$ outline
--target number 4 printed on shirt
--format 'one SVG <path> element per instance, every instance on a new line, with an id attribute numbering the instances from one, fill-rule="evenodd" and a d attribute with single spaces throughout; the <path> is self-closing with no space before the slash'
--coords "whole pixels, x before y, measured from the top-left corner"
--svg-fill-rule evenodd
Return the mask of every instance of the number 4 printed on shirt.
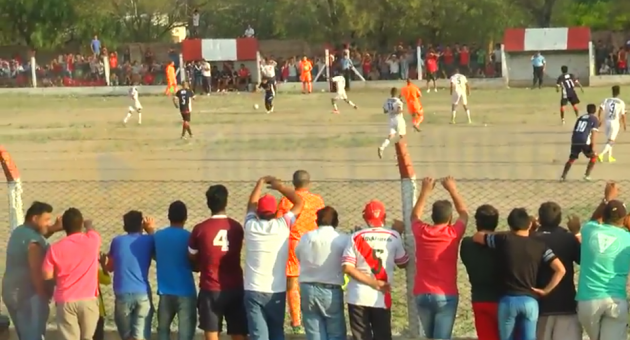
<path id="1" fill-rule="evenodd" d="M 221 247 L 221 251 L 227 252 L 229 249 L 229 243 L 227 235 L 227 230 L 219 230 L 216 235 L 213 241 L 213 245 L 216 246 Z"/>

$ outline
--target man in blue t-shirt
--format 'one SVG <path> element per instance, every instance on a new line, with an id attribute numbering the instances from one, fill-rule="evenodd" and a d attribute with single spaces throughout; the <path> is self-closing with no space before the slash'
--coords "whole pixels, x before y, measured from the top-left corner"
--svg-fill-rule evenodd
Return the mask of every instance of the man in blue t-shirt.
<path id="1" fill-rule="evenodd" d="M 153 306 L 151 298 L 151 289 L 148 277 L 149 270 L 154 252 L 154 242 L 152 234 L 155 230 L 155 224 L 152 218 L 144 217 L 140 211 L 129 211 L 123 217 L 125 235 L 116 236 L 112 241 L 108 255 L 107 269 L 114 273 L 113 286 L 115 297 L 115 310 L 114 317 L 117 329 L 122 339 L 151 339 L 151 324 L 153 313 Z"/>
<path id="2" fill-rule="evenodd" d="M 630 270 L 630 234 L 626 220 L 627 211 L 625 205 L 616 199 L 617 187 L 613 182 L 606 185 L 605 197 L 593 215 L 592 219 L 583 226 L 581 233 L 582 240 L 581 249 L 581 263 L 576 300 L 578 301 L 578 318 L 585 331 L 591 339 L 620 340 L 627 338 L 628 307 L 626 288 L 627 280 Z"/>
<path id="3" fill-rule="evenodd" d="M 157 274 L 158 293 L 160 297 L 158 308 L 158 340 L 170 340 L 170 326 L 176 315 L 179 321 L 178 326 L 179 340 L 190 340 L 194 339 L 196 320 L 196 290 L 191 263 L 188 256 L 188 244 L 191 233 L 183 228 L 187 219 L 187 206 L 181 201 L 175 201 L 169 206 L 168 217 L 171 225 L 154 233 L 155 255 Z"/>

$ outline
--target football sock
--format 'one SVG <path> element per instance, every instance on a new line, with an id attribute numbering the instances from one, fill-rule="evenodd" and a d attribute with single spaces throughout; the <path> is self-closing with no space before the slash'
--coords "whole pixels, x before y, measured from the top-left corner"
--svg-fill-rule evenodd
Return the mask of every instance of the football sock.
<path id="1" fill-rule="evenodd" d="M 466 112 L 466 114 L 469 121 L 471 119 L 470 110 L 467 109 Z"/>
<path id="2" fill-rule="evenodd" d="M 128 123 L 127 122 L 131 116 L 132 115 L 131 112 L 128 112 L 126 116 L 123 121 L 124 123 Z"/>
<path id="3" fill-rule="evenodd" d="M 612 148 L 610 144 L 606 144 L 604 148 L 601 153 L 602 156 L 605 155 L 610 152 L 611 154 Z"/>
<path id="4" fill-rule="evenodd" d="M 385 139 L 383 143 L 381 144 L 380 149 L 384 149 L 390 144 L 390 140 L 389 139 Z"/>

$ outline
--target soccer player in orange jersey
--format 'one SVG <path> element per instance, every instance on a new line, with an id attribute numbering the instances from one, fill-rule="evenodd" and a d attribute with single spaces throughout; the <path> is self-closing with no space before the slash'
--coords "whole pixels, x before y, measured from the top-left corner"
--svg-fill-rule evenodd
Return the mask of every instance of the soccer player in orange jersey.
<path id="1" fill-rule="evenodd" d="M 423 108 L 420 99 L 422 96 L 420 89 L 409 79 L 407 79 L 407 85 L 401 89 L 401 97 L 406 100 L 409 113 L 412 115 L 412 121 L 414 129 L 418 132 L 420 131 L 419 126 L 424 119 Z"/>
<path id="2" fill-rule="evenodd" d="M 295 333 L 300 333 L 302 329 L 301 325 L 300 298 L 299 284 L 298 280 L 299 272 L 299 263 L 295 253 L 295 249 L 302 235 L 318 228 L 316 222 L 317 218 L 316 213 L 325 206 L 322 197 L 309 191 L 310 180 L 310 176 L 308 172 L 304 170 L 298 170 L 293 175 L 292 182 L 298 195 L 304 200 L 304 207 L 290 232 L 289 241 L 289 255 L 286 268 L 287 282 L 287 298 L 292 327 Z M 279 204 L 278 211 L 278 216 L 282 216 L 292 208 L 292 204 L 288 199 L 282 198 Z"/>

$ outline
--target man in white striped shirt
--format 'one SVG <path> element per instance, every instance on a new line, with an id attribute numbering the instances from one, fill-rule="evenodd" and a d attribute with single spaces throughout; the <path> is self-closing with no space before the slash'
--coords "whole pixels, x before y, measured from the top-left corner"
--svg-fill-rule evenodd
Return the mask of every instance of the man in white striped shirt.
<path id="1" fill-rule="evenodd" d="M 404 247 L 400 233 L 392 229 L 384 228 L 386 215 L 384 205 L 380 201 L 372 200 L 364 208 L 363 217 L 369 227 L 353 233 L 342 258 L 343 271 L 351 278 L 346 289 L 350 329 L 354 339 L 392 340 L 391 319 L 392 296 L 390 292 L 394 274 L 394 267 L 404 268 L 410 260 Z"/>
<path id="2" fill-rule="evenodd" d="M 303 235 L 295 249 L 295 253 L 300 263 L 300 274 L 299 279 L 302 304 L 303 325 L 308 339 L 319 339 L 340 340 L 346 338 L 346 328 L 344 312 L 344 302 L 342 286 L 344 282 L 344 275 L 342 269 L 342 255 L 350 239 L 349 235 L 335 231 L 339 222 L 337 211 L 329 205 L 316 212 L 318 229 L 309 232 Z"/>

